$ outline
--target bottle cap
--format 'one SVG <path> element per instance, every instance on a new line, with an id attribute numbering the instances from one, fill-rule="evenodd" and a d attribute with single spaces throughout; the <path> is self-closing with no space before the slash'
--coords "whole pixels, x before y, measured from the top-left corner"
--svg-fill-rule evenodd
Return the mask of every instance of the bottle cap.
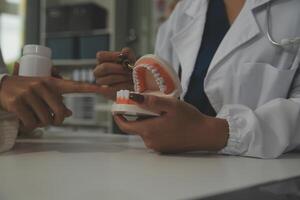
<path id="1" fill-rule="evenodd" d="M 29 55 L 31 54 L 43 56 L 50 58 L 51 58 L 51 53 L 52 55 L 51 49 L 47 47 L 39 45 L 25 45 L 23 49 L 23 55 Z"/>

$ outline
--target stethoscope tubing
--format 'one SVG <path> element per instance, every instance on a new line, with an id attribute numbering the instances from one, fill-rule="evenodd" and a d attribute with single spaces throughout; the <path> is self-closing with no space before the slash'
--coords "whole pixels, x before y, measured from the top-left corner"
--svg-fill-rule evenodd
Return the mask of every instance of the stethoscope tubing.
<path id="1" fill-rule="evenodd" d="M 268 4 L 267 6 L 266 19 L 267 32 L 266 33 L 268 40 L 274 45 L 278 47 L 284 48 L 289 46 L 294 45 L 298 43 L 300 43 L 300 37 L 298 37 L 291 39 L 282 39 L 281 42 L 277 42 L 274 38 L 271 33 L 272 26 L 271 21 L 271 10 L 272 4 L 274 0 L 271 0 Z"/>

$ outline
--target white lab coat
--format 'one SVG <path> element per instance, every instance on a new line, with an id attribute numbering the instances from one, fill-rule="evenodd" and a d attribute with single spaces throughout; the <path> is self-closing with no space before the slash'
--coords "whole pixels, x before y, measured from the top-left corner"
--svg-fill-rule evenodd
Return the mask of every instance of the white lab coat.
<path id="1" fill-rule="evenodd" d="M 300 147 L 300 76 L 299 69 L 300 55 L 299 44 L 286 49 L 273 46 L 266 37 L 266 4 L 271 0 L 247 0 L 241 12 L 222 41 L 209 67 L 204 83 L 205 91 L 213 107 L 217 113 L 217 117 L 227 119 L 230 130 L 228 144 L 220 153 L 265 158 L 272 158 L 277 157 L 283 153 Z M 155 53 L 171 63 L 177 72 L 180 64 L 182 68 L 182 81 L 183 93 L 182 98 L 186 94 L 202 38 L 205 23 L 208 0 L 183 0 L 178 5 L 168 21 L 161 26 L 158 34 Z M 274 0 L 271 11 L 272 28 L 270 32 L 279 41 L 284 38 L 294 38 L 300 35 L 300 0 Z"/>

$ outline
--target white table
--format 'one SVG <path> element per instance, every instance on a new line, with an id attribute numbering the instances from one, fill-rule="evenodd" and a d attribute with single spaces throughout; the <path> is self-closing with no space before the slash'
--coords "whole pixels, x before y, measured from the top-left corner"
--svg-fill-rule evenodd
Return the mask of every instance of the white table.
<path id="1" fill-rule="evenodd" d="M 103 135 L 96 137 L 51 137 L 40 140 L 19 140 L 14 151 L 0 156 L 0 200 L 69 200 L 120 199 L 124 200 L 145 199 L 183 199 L 206 196 L 249 186 L 256 184 L 300 175 L 300 154 L 290 154 L 276 160 L 263 160 L 259 159 L 212 155 L 201 153 L 168 156 L 159 155 L 145 149 L 139 138 L 135 137 L 108 135 Z"/>

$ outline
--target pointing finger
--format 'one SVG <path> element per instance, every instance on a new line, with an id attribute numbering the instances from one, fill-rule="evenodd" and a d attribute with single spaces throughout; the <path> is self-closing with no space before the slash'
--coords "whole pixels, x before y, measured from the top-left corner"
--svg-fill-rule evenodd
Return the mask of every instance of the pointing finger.
<path id="1" fill-rule="evenodd" d="M 55 79 L 54 83 L 56 87 L 60 92 L 61 94 L 74 93 L 98 93 L 105 92 L 105 88 L 92 84 L 81 82 L 73 81 L 69 80 L 65 80 Z"/>

